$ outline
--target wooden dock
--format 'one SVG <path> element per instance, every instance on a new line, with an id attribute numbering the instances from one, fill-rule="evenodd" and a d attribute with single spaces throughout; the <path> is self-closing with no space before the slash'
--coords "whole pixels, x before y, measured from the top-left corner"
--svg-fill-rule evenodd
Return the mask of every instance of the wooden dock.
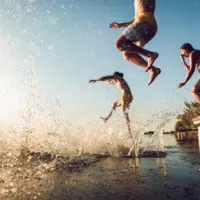
<path id="1" fill-rule="evenodd" d="M 199 139 L 198 136 L 198 129 L 191 129 L 193 130 L 189 129 L 191 130 L 184 130 L 175 132 L 175 134 L 177 142 L 184 142 L 197 140 Z"/>

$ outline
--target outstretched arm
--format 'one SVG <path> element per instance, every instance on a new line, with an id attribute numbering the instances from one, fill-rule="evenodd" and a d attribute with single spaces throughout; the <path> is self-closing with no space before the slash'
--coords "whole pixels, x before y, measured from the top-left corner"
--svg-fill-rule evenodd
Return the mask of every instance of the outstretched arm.
<path id="1" fill-rule="evenodd" d="M 105 76 L 92 80 L 90 80 L 89 83 L 94 83 L 98 81 L 103 81 L 109 83 L 111 83 L 112 79 L 113 81 L 113 76 Z"/>
<path id="2" fill-rule="evenodd" d="M 128 22 L 122 23 L 120 23 L 114 22 L 109 25 L 110 28 L 118 28 L 127 27 L 134 22 L 134 19 Z"/>
<path id="3" fill-rule="evenodd" d="M 190 70 L 190 66 L 186 63 L 185 58 L 183 55 L 180 55 L 180 57 L 184 65 L 186 70 L 189 71 Z"/>
<path id="4" fill-rule="evenodd" d="M 181 88 L 183 86 L 189 81 L 193 74 L 195 70 L 195 54 L 192 54 L 190 58 L 189 57 L 190 61 L 190 65 L 187 76 L 186 77 L 183 83 L 180 83 L 178 86 L 178 88 Z"/>

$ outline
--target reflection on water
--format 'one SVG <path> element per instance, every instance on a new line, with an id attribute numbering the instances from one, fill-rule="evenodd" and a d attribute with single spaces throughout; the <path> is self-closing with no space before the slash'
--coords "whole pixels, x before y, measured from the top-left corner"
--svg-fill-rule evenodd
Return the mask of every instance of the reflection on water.
<path id="1" fill-rule="evenodd" d="M 87 168 L 80 172 L 70 173 L 62 170 L 62 173 L 54 172 L 45 175 L 45 178 L 39 179 L 30 178 L 26 183 L 24 191 L 19 190 L 15 195 L 7 196 L 6 200 L 19 199 L 23 200 L 32 199 L 38 199 L 45 200 L 49 199 L 54 200 L 60 199 L 87 200 L 93 199 L 97 200 L 108 199 L 114 200 L 118 199 L 122 200 L 133 199 L 138 199 L 145 200 L 150 198 L 153 199 L 180 199 L 184 200 L 189 199 L 199 199 L 200 195 L 199 186 L 200 188 L 200 177 L 198 171 L 200 164 L 199 148 L 197 142 L 189 143 L 177 143 L 174 135 L 164 135 L 164 143 L 167 154 L 167 158 L 120 158 L 112 157 L 104 158 L 99 162 Z M 144 136 L 147 140 L 152 136 Z"/>
<path id="2" fill-rule="evenodd" d="M 174 135 L 164 135 L 164 143 L 167 154 L 166 158 L 149 159 L 145 158 L 128 159 L 120 158 L 109 158 L 105 159 L 81 173 L 79 177 L 75 180 L 77 181 L 77 186 L 67 185 L 71 188 L 70 191 L 72 191 L 80 185 L 84 185 L 84 188 L 90 188 L 90 191 L 81 188 L 80 193 L 89 195 L 89 191 L 94 195 L 95 199 L 143 199 L 152 198 L 167 199 L 171 198 L 176 199 L 199 199 L 200 193 L 198 189 L 200 185 L 200 179 L 198 173 L 200 162 L 198 143 L 194 142 L 192 143 L 178 144 L 175 139 Z M 73 196 L 73 192 L 69 193 L 76 199 L 77 199 L 76 195 Z M 147 140 L 150 136 L 145 136 Z M 83 197 L 80 199 L 87 199 Z M 75 177 L 72 174 L 71 177 Z"/>

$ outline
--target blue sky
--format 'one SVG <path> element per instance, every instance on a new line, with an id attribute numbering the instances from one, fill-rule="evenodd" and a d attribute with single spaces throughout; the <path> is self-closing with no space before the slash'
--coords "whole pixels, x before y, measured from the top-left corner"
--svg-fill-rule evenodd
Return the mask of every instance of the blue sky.
<path id="1" fill-rule="evenodd" d="M 131 108 L 131 112 L 137 111 L 140 115 L 140 118 L 148 119 L 152 113 L 164 109 L 169 109 L 174 110 L 183 105 L 185 99 L 189 101 L 193 100 L 190 94 L 190 90 L 199 77 L 197 71 L 188 84 L 181 89 L 176 88 L 178 83 L 184 80 L 186 73 L 179 57 L 179 47 L 186 42 L 190 42 L 196 48 L 200 48 L 200 42 L 199 38 L 200 32 L 200 2 L 197 0 L 187 1 L 189 0 L 157 0 L 156 16 L 159 28 L 158 32 L 155 38 L 145 46 L 147 49 L 159 52 L 160 55 L 155 64 L 157 66 L 161 68 L 162 72 L 158 78 L 150 87 L 146 86 L 150 75 L 141 68 L 124 60 L 120 52 L 114 48 L 114 42 L 124 29 L 111 30 L 108 26 L 112 21 L 123 22 L 129 21 L 134 18 L 133 0 L 128 0 L 124 1 L 120 0 L 72 0 L 42 1 L 30 0 L 28 1 L 7 1 L 7 3 L 0 2 L 0 20 L 1 24 L 0 35 L 1 42 L 5 42 L 9 48 L 9 52 L 2 62 L 0 75 L 2 87 L 7 87 L 11 82 L 20 94 L 22 79 L 26 79 L 27 74 L 23 71 L 27 71 L 31 68 L 30 60 L 33 55 L 37 79 L 39 80 L 38 87 L 42 89 L 49 98 L 57 98 L 65 109 L 68 116 L 74 116 L 78 119 L 92 120 L 100 115 L 106 115 L 114 101 L 120 98 L 120 92 L 113 86 L 104 83 L 88 84 L 89 79 L 93 79 L 102 76 L 111 74 L 115 71 L 123 72 L 134 96 L 134 100 Z"/>

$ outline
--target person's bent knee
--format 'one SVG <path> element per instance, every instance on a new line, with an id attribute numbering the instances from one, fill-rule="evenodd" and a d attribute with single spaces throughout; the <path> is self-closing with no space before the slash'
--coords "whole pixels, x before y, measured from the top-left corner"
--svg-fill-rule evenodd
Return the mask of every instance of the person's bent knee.
<path id="1" fill-rule="evenodd" d="M 123 54 L 122 54 L 124 59 L 128 61 L 130 60 L 130 56 L 131 56 L 129 52 L 128 51 L 124 51 Z"/>
<path id="2" fill-rule="evenodd" d="M 117 102 L 113 103 L 112 108 L 113 106 L 114 111 L 115 110 L 117 106 Z"/>
<path id="3" fill-rule="evenodd" d="M 124 51 L 123 50 L 122 42 L 119 40 L 117 40 L 114 45 L 114 47 L 120 51 Z"/>
<path id="4" fill-rule="evenodd" d="M 119 51 L 124 51 L 126 49 L 127 43 L 126 39 L 123 37 L 120 38 L 116 41 L 114 45 L 116 49 L 121 50 Z"/>

